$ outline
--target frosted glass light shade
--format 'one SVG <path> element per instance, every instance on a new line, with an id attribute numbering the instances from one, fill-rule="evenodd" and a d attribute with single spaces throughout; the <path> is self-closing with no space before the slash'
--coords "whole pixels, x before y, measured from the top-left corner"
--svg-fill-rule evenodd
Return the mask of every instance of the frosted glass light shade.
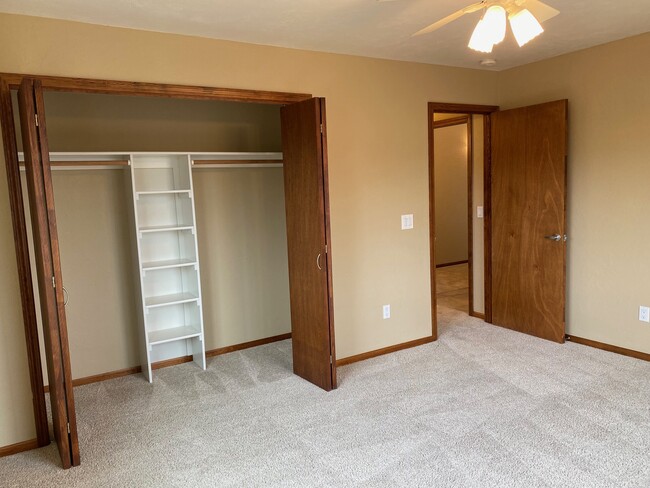
<path id="1" fill-rule="evenodd" d="M 483 21 L 486 25 L 486 29 L 489 33 L 493 44 L 498 44 L 504 40 L 506 33 L 507 22 L 506 21 L 506 11 L 502 6 L 494 5 L 488 8 L 483 18 Z"/>
<path id="2" fill-rule="evenodd" d="M 491 39 L 490 33 L 483 19 L 481 19 L 476 26 L 472 35 L 469 42 L 468 47 L 472 49 L 480 52 L 489 53 L 492 51 L 494 43 Z"/>
<path id="3" fill-rule="evenodd" d="M 515 39 L 520 47 L 539 35 L 544 32 L 544 30 L 541 25 L 529 10 L 523 9 L 509 16 L 510 23 Z"/>

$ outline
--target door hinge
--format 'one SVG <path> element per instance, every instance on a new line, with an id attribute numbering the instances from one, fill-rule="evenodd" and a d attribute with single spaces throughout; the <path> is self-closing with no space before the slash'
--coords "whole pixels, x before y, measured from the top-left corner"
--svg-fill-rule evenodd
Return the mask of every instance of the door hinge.
<path id="1" fill-rule="evenodd" d="M 68 421 L 67 426 L 67 433 L 69 434 L 71 433 L 70 428 L 70 424 Z"/>
<path id="2" fill-rule="evenodd" d="M 330 357 L 330 364 L 333 364 L 333 358 L 331 354 Z"/>
<path id="3" fill-rule="evenodd" d="M 320 127 L 320 133 L 323 134 L 323 125 L 321 122 Z"/>
<path id="4" fill-rule="evenodd" d="M 39 119 L 38 114 L 35 114 L 35 124 L 38 128 L 39 124 Z"/>
<path id="5" fill-rule="evenodd" d="M 325 248 L 325 252 L 327 255 L 328 251 L 328 246 L 326 243 Z"/>
<path id="6" fill-rule="evenodd" d="M 52 282 L 53 288 L 56 288 L 55 277 L 56 276 L 52 276 Z"/>

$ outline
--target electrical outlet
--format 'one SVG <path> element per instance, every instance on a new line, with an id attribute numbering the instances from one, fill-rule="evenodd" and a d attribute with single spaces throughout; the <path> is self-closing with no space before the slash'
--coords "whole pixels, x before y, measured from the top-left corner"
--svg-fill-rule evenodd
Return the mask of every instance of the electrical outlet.
<path id="1" fill-rule="evenodd" d="M 389 319 L 391 315 L 391 311 L 389 303 L 388 305 L 383 305 L 383 319 Z"/>
<path id="2" fill-rule="evenodd" d="M 644 306 L 640 306 L 639 309 L 639 320 L 643 322 L 650 323 L 650 307 Z"/>

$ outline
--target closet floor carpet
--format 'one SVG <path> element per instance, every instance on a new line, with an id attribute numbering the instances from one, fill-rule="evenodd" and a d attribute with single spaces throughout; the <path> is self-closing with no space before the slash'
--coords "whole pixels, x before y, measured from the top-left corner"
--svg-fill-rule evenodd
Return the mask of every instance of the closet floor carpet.
<path id="1" fill-rule="evenodd" d="M 55 445 L 0 459 L 0 484 L 4 487 L 116 487 L 215 486 L 376 487 L 650 487 L 650 363 L 570 343 L 559 345 L 488 325 L 453 309 L 442 310 L 440 341 L 340 368 L 340 388 L 328 394 L 292 375 L 289 340 L 210 359 L 207 373 L 188 364 L 156 371 L 153 386 L 137 375 L 76 388 L 82 466 L 66 471 L 59 468 Z"/>

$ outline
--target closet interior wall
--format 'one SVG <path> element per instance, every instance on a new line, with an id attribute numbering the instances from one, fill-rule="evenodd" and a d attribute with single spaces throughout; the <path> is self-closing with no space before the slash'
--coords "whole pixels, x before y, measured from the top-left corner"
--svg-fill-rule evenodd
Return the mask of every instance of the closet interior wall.
<path id="1" fill-rule="evenodd" d="M 204 168 L 194 170 L 194 190 L 201 271 L 206 351 L 285 334 L 291 332 L 283 177 L 282 167 Z M 127 167 L 113 169 L 55 170 L 53 176 L 64 284 L 69 296 L 67 308 L 73 379 L 140 366 L 136 254 L 134 231 L 129 217 L 132 204 Z M 51 152 L 149 151 L 164 152 L 281 152 L 279 107 L 270 105 L 53 92 L 46 92 L 45 101 Z M 31 228 L 28 223 L 32 259 Z"/>

